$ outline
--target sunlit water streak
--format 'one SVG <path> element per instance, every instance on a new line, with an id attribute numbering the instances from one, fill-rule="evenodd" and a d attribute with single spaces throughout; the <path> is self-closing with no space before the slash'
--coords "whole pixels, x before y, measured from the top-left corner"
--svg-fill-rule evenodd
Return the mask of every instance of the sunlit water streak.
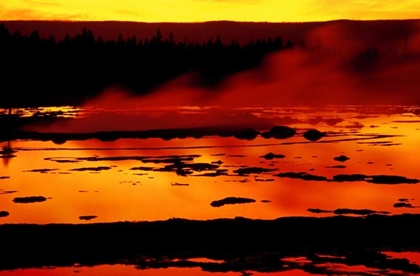
<path id="1" fill-rule="evenodd" d="M 44 275 L 48 276 L 63 275 L 73 275 L 76 273 L 80 275 L 143 275 L 155 276 L 162 275 L 229 275 L 236 276 L 253 275 L 285 276 L 324 275 L 368 275 L 372 276 L 381 275 L 408 275 L 403 271 L 399 270 L 371 268 L 364 265 L 347 265 L 342 263 L 326 262 L 322 262 L 314 263 L 310 260 L 304 257 L 285 257 L 280 260 L 284 263 L 283 267 L 273 271 L 244 270 L 234 271 L 209 271 L 200 267 L 209 264 L 218 264 L 222 265 L 226 262 L 204 258 L 182 259 L 178 259 L 168 260 L 169 267 L 161 268 L 149 268 L 133 265 L 124 265 L 122 264 L 108 265 L 86 266 L 79 264 L 69 267 L 49 267 L 26 269 L 7 270 L 1 272 L 1 275 L 19 276 L 22 275 Z M 406 258 L 407 262 L 416 264 L 418 253 L 406 252 L 385 252 L 387 257 L 391 260 L 395 258 Z M 303 271 L 309 267 L 307 266 L 312 266 L 319 270 L 320 273 Z M 176 264 L 188 260 L 190 267 L 180 267 Z M 317 255 L 321 258 L 328 258 L 335 259 L 340 257 L 335 256 Z"/>
<path id="2" fill-rule="evenodd" d="M 219 107 L 176 107 L 139 109 L 133 110 L 107 109 L 106 112 L 134 116 L 140 113 L 146 116 L 165 118 L 166 112 L 177 112 L 186 117 L 224 112 L 252 114 L 255 118 L 267 120 L 270 124 L 287 125 L 297 130 L 295 137 L 282 140 L 258 137 L 252 140 L 242 140 L 231 137 L 211 137 L 163 140 L 158 138 L 144 139 L 118 139 L 112 142 L 104 142 L 93 139 L 76 141 L 70 140 L 61 145 L 48 141 L 11 141 L 12 155 L 2 155 L 0 166 L 0 210 L 8 213 L 0 217 L 0 223 L 81 223 L 127 221 L 162 220 L 177 217 L 192 219 L 203 219 L 243 217 L 269 219 L 285 216 L 331 216 L 336 209 L 344 208 L 393 214 L 420 213 L 420 184 L 409 181 L 420 179 L 418 168 L 419 156 L 416 152 L 420 138 L 419 108 L 415 106 L 331 106 L 323 108 L 295 107 L 266 108 L 257 106 L 227 109 Z M 207 275 L 211 273 L 197 268 L 137 269 L 133 266 L 105 265 L 92 267 L 79 266 L 63 268 L 2 271 L 1 275 L 60 275 L 81 274 L 122 275 Z M 96 107 L 79 108 L 61 107 L 50 109 L 40 109 L 44 112 L 54 112 L 75 120 L 83 120 L 106 110 Z M 373 275 L 383 275 L 384 271 L 364 267 L 331 264 L 326 268 L 334 272 Z M 287 271 L 267 273 L 246 270 L 253 275 L 310 275 L 300 269 L 300 259 L 290 260 L 292 267 Z M 370 182 L 375 175 L 391 175 L 406 178 L 408 183 L 388 184 Z M 326 132 L 327 136 L 315 142 L 306 140 L 302 134 L 311 127 Z M 229 197 L 252 199 L 247 203 L 216 206 L 212 203 Z M 356 181 L 335 182 L 333 176 L 361 174 L 372 177 Z M 405 257 L 414 263 L 418 262 L 416 254 L 385 252 L 391 258 Z M 16 199 L 32 196 L 43 197 L 43 200 L 31 203 L 20 203 Z M 39 110 L 20 111 L 21 116 L 31 116 Z M 240 272 L 216 273 L 211 275 L 247 275 Z M 350 159 L 341 162 L 334 159 L 342 155 Z M 393 271 L 397 276 L 405 273 Z M 315 180 L 311 176 L 325 178 Z M 314 213 L 308 210 L 321 210 Z"/>
<path id="3" fill-rule="evenodd" d="M 1 272 L 2 275 L 18 276 L 25 275 L 43 275 L 47 276 L 66 275 L 102 275 L 106 276 L 111 275 L 120 275 L 135 276 L 139 275 L 144 276 L 177 275 L 185 275 L 190 276 L 194 275 L 213 276 L 236 276 L 247 275 L 246 272 L 212 272 L 204 271 L 199 268 L 168 268 L 139 270 L 134 267 L 136 266 L 114 265 L 103 265 L 101 266 L 87 267 L 80 266 L 61 268 L 57 268 L 27 269 L 8 271 Z M 294 275 L 299 276 L 312 275 L 312 274 L 294 269 L 293 270 L 282 272 L 263 273 L 253 272 L 249 272 L 249 275 L 289 276 Z"/>
<path id="4" fill-rule="evenodd" d="M 60 146 L 51 142 L 31 141 L 12 141 L 15 158 L 2 158 L 0 177 L 1 210 L 9 212 L 8 216 L 0 218 L 2 223 L 40 223 L 61 222 L 84 223 L 80 216 L 93 216 L 92 222 L 156 220 L 177 217 L 196 219 L 205 219 L 240 216 L 269 219 L 284 216 L 326 216 L 332 213 L 309 213 L 308 208 L 333 211 L 339 208 L 366 209 L 394 214 L 405 213 L 419 213 L 416 202 L 420 195 L 419 185 L 405 183 L 392 185 L 374 184 L 365 181 L 331 182 L 334 176 L 340 174 L 389 175 L 403 176 L 409 179 L 420 179 L 417 168 L 418 157 L 412 153 L 420 136 L 416 106 L 331 106 L 323 108 L 295 107 L 267 108 L 257 107 L 233 108 L 230 112 L 243 112 L 256 114 L 259 119 L 269 114 L 272 123 L 290 120 L 287 125 L 297 130 L 297 135 L 285 140 L 257 138 L 251 141 L 232 138 L 212 137 L 164 140 L 156 138 L 148 139 L 119 139 L 113 142 L 102 142 L 98 140 L 68 141 Z M 221 107 L 169 107 L 124 111 L 128 113 L 202 112 L 211 114 L 220 111 Z M 161 160 L 163 156 L 181 157 L 186 155 L 198 155 L 186 163 L 214 164 L 201 168 L 186 168 L 186 174 L 169 168 L 173 161 Z M 216 209 L 210 203 L 227 197 L 240 197 L 254 199 L 255 203 L 228 205 Z M 287 172 L 302 173 L 326 177 L 329 181 L 309 181 L 301 178 L 279 177 L 274 175 Z M 311 127 L 326 132 L 327 136 L 315 142 L 309 141 L 302 137 L 302 133 Z M 102 109 L 95 107 L 79 108 L 63 107 L 63 113 L 72 111 L 87 115 L 100 113 Z M 44 196 L 46 200 L 42 202 L 21 204 L 13 202 L 14 197 Z M 238 173 L 234 171 L 248 167 L 270 169 L 265 172 Z M 284 158 L 266 159 L 262 157 L 270 152 L 284 155 Z M 411 201 L 403 207 L 394 207 L 400 198 L 407 198 Z M 333 158 L 344 154 L 350 158 L 347 162 L 338 162 Z M 152 162 L 138 157 L 144 156 L 157 159 Z M 62 111 L 57 108 L 41 110 Z M 110 109 L 106 112 L 122 111 Z"/>

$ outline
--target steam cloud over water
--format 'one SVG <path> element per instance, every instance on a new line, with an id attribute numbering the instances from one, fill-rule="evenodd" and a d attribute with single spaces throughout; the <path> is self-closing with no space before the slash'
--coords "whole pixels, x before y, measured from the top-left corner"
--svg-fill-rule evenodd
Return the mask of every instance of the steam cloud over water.
<path id="1" fill-rule="evenodd" d="M 281 106 L 291 104 L 379 104 L 391 104 L 400 103 L 411 104 L 420 102 L 418 73 L 420 68 L 420 23 L 413 24 L 405 30 L 396 30 L 379 28 L 375 31 L 354 27 L 350 28 L 343 22 L 332 22 L 331 24 L 313 29 L 305 35 L 301 43 L 295 42 L 295 50 L 283 51 L 268 56 L 258 68 L 230 76 L 217 89 L 198 88 L 193 83 L 194 73 L 185 76 L 163 85 L 148 96 L 129 99 L 130 104 L 138 107 L 166 105 L 176 106 L 185 105 L 214 105 L 221 106 L 266 105 Z M 97 101 L 104 103 L 100 97 Z M 379 54 L 376 58 L 374 51 Z"/>
<path id="2" fill-rule="evenodd" d="M 103 92 L 100 96 L 85 102 L 84 106 L 100 106 L 105 111 L 86 118 L 64 124 L 61 123 L 48 127 L 48 131 L 91 131 L 125 129 L 173 128 L 224 125 L 246 126 L 258 128 L 269 125 L 269 121 L 244 112 L 233 114 L 226 108 L 257 105 L 264 106 L 308 105 L 320 106 L 330 104 L 420 104 L 420 25 L 416 23 L 406 30 L 396 30 L 380 28 L 376 32 L 366 31 L 361 28 L 347 28 L 344 22 L 333 23 L 314 29 L 304 35 L 304 40 L 296 43 L 294 49 L 282 51 L 266 57 L 260 65 L 252 70 L 238 73 L 228 77 L 216 88 L 197 87 L 194 80 L 197 76 L 195 71 L 180 77 L 162 85 L 147 95 L 139 96 L 117 87 L 112 87 Z M 124 111 L 136 109 L 142 109 L 162 106 L 215 106 L 222 107 L 211 113 L 181 114 L 176 112 L 154 115 L 147 114 L 127 115 Z"/>

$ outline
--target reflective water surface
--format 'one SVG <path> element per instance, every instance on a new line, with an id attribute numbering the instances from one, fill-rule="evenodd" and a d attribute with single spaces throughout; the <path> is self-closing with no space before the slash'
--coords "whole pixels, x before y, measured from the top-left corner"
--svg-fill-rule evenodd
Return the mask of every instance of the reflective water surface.
<path id="1" fill-rule="evenodd" d="M 69 268 L 51 268 L 18 270 L 1 272 L 2 275 L 11 275 L 15 276 L 20 275 L 45 275 L 47 276 L 64 275 L 130 275 L 155 276 L 162 275 L 204 275 L 224 276 L 247 275 L 265 275 L 280 276 L 294 275 L 299 276 L 312 275 L 309 273 L 298 270 L 297 269 L 285 272 L 261 273 L 249 272 L 205 272 L 198 268 L 178 268 L 156 269 L 137 270 L 134 266 L 116 265 L 102 265 L 104 266 L 86 267 L 81 267 L 77 266 Z"/>
<path id="2" fill-rule="evenodd" d="M 215 136 L 165 140 L 160 138 L 138 139 L 118 139 L 104 142 L 97 139 L 71 140 L 58 144 L 48 141 L 19 140 L 10 142 L 13 158 L 3 153 L 0 174 L 0 185 L 1 209 L 10 213 L 1 219 L 1 223 L 42 223 L 61 222 L 82 223 L 90 219 L 95 222 L 159 220 L 177 217 L 192 219 L 205 219 L 240 216 L 254 218 L 270 219 L 283 216 L 326 216 L 339 208 L 362 209 L 393 214 L 406 213 L 419 213 L 417 206 L 420 190 L 415 180 L 420 178 L 418 170 L 419 155 L 412 153 L 418 145 L 420 124 L 415 107 L 341 107 L 337 111 L 330 107 L 319 111 L 306 108 L 258 108 L 240 109 L 241 114 L 247 114 L 255 118 L 269 118 L 276 125 L 288 125 L 296 130 L 297 134 L 287 139 L 264 138 L 258 135 L 255 139 L 241 139 Z M 349 175 L 358 174 L 369 176 L 380 175 L 404 177 L 401 181 L 393 182 L 346 178 L 342 181 L 335 181 L 334 177 L 341 174 Z M 214 208 L 211 203 L 228 197 L 248 198 L 254 201 L 242 204 L 228 204 Z M 326 132 L 326 136 L 316 141 L 307 140 L 302 134 L 312 128 Z M 33 196 L 44 197 L 44 201 L 29 203 L 20 203 L 13 199 Z M 48 129 L 52 126 L 41 126 L 37 129 Z M 52 127 L 61 128 L 61 124 Z"/>
<path id="3" fill-rule="evenodd" d="M 164 275 L 223 275 L 230 276 L 239 275 L 258 275 L 283 276 L 295 275 L 299 276 L 310 275 L 402 275 L 409 275 L 405 272 L 397 269 L 381 269 L 369 267 L 362 265 L 350 265 L 336 262 L 314 263 L 304 257 L 282 258 L 286 265 L 279 271 L 272 271 L 268 267 L 266 271 L 245 270 L 227 271 L 216 271 L 206 270 L 200 267 L 200 265 L 214 262 L 209 259 L 202 259 L 188 260 L 197 263 L 197 267 L 176 267 L 176 263 L 182 260 L 172 260 L 173 265 L 165 268 L 150 268 L 131 265 L 108 265 L 86 266 L 76 264 L 71 267 L 48 267 L 29 269 L 24 269 L 8 270 L 0 272 L 1 275 L 9 275 L 13 276 L 24 275 L 44 275 L 48 276 L 63 275 L 73 275 L 76 273 L 80 275 L 143 275 L 151 276 Z M 384 252 L 388 259 L 393 260 L 397 258 L 408 263 L 419 265 L 419 253 L 411 252 Z M 313 265 L 318 271 L 305 271 L 305 265 Z M 335 258 L 338 256 L 325 256 L 319 255 L 320 258 Z M 218 263 L 223 264 L 223 262 Z"/>
<path id="4" fill-rule="evenodd" d="M 24 128 L 29 131 L 67 133 L 80 133 L 104 131 L 125 131 L 172 128 L 207 127 L 216 125 L 248 127 L 259 132 L 257 137 L 212 135 L 196 137 L 125 138 L 103 139 L 68 139 L 60 141 L 24 139 L 3 140 L 0 167 L 0 223 L 78 223 L 165 220 L 171 218 L 204 219 L 242 217 L 264 219 L 272 219 L 285 216 L 314 216 L 387 214 L 420 213 L 420 173 L 418 166 L 420 155 L 416 153 L 420 139 L 419 107 L 413 106 L 329 106 L 320 108 L 298 107 L 247 107 L 235 108 L 205 107 L 175 107 L 126 110 L 93 107 L 84 108 L 64 107 L 44 111 L 35 116 L 50 116 L 52 110 L 58 121 L 28 125 Z M 121 275 L 205 275 L 210 273 L 197 268 L 135 269 L 131 266 L 111 266 L 81 267 L 3 271 L 3 275 L 64 275 L 73 273 L 111 275 L 116 271 Z M 297 132 L 290 137 L 270 138 L 260 134 L 276 125 L 288 126 Z M 370 275 L 381 275 L 382 272 L 363 267 L 336 264 L 333 271 L 358 273 L 369 271 Z M 418 265 L 418 254 L 384 252 L 390 258 L 405 258 Z M 303 136 L 311 128 L 326 134 L 322 138 L 313 139 Z M 309 275 L 301 270 L 289 270 L 269 275 Z M 38 110 L 27 110 L 19 112 L 24 116 L 33 117 Z M 229 272 L 222 275 L 250 275 L 240 272 Z M 297 264 L 303 260 L 290 260 Z M 261 275 L 254 271 L 252 275 Z"/>

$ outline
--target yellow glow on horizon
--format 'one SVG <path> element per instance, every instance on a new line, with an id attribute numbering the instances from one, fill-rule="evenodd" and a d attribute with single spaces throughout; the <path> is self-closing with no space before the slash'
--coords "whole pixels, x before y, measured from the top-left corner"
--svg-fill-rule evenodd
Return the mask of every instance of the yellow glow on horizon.
<path id="1" fill-rule="evenodd" d="M 420 2 L 416 0 L 403 0 L 367 1 L 353 0 L 344 2 L 332 0 L 299 0 L 295 1 L 277 0 L 157 0 L 150 1 L 132 0 L 122 0 L 118 1 L 108 0 L 76 0 L 72 1 L 60 0 L 7 0 L 0 4 L 0 20 L 81 20 L 98 21 L 107 20 L 153 22 L 198 22 L 218 20 L 250 21 L 285 22 L 316 21 L 325 21 L 339 19 L 369 20 L 376 19 L 411 19 L 420 18 Z"/>

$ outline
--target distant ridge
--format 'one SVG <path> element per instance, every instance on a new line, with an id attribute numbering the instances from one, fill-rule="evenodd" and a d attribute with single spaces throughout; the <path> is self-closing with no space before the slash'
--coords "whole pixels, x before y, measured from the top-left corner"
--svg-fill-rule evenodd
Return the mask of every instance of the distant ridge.
<path id="1" fill-rule="evenodd" d="M 23 104 L 21 95 L 30 91 L 34 91 L 26 100 L 32 106 L 56 100 L 71 99 L 78 101 L 112 87 L 121 86 L 126 90 L 142 94 L 160 89 L 174 80 L 182 82 L 175 85 L 193 90 L 197 87 L 204 87 L 210 91 L 223 87 L 232 101 L 255 99 L 256 93 L 262 87 L 267 95 L 260 100 L 278 97 L 283 102 L 315 102 L 335 103 L 416 104 L 420 103 L 418 71 L 420 71 L 420 20 L 387 20 L 365 21 L 337 20 L 327 22 L 271 23 L 221 21 L 198 23 L 163 23 L 103 22 L 9 21 L 1 29 L 6 43 L 0 43 L 8 54 L 2 60 L 6 67 L 2 90 L 8 91 L 8 105 Z M 66 34 L 71 36 L 57 45 L 54 41 L 62 41 Z M 18 29 L 22 35 L 14 34 Z M 251 97 L 242 97 L 245 93 Z M 52 34 L 56 38 L 48 38 Z"/>
<path id="2" fill-rule="evenodd" d="M 55 35 L 57 39 L 63 39 L 66 33 L 73 35 L 80 32 L 84 28 L 90 29 L 96 36 L 101 35 L 106 39 L 116 39 L 120 33 L 125 37 L 136 35 L 139 38 L 151 38 L 159 27 L 164 37 L 168 36 L 171 31 L 174 34 L 175 40 L 180 41 L 186 40 L 191 41 L 204 42 L 211 38 L 213 39 L 220 35 L 223 41 L 228 41 L 235 40 L 241 43 L 246 43 L 251 40 L 264 39 L 271 37 L 280 36 L 285 40 L 289 39 L 296 42 L 300 41 L 308 34 L 320 27 L 331 26 L 343 27 L 350 34 L 360 36 L 360 39 L 367 38 L 371 36 L 387 36 L 391 37 L 403 34 L 407 35 L 420 29 L 420 19 L 404 20 L 378 20 L 362 21 L 343 19 L 338 20 L 314 22 L 285 22 L 281 23 L 261 22 L 212 21 L 196 23 L 170 23 L 166 22 L 156 23 L 115 21 L 0 21 L 12 32 L 18 30 L 23 34 L 28 34 L 34 30 L 38 30 L 40 37 L 48 37 L 50 34 Z"/>

